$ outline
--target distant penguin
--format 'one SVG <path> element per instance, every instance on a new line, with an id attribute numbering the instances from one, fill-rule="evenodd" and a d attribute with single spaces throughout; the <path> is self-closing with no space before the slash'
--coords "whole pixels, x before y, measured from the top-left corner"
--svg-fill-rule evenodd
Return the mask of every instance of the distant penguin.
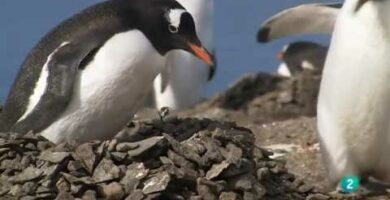
<path id="1" fill-rule="evenodd" d="M 58 143 L 68 140 L 73 140 L 77 142 L 84 142 L 96 139 L 109 139 L 121 130 L 143 103 L 143 99 L 152 87 L 153 81 L 157 75 L 163 71 L 167 54 L 172 50 L 180 49 L 190 52 L 211 66 L 213 63 L 211 55 L 203 48 L 197 35 L 193 18 L 179 3 L 173 0 L 110 0 L 93 6 L 70 18 L 54 29 L 44 37 L 30 53 L 23 64 L 12 87 L 0 117 L 0 131 L 7 131 L 25 133 L 31 130 L 42 135 L 54 143 Z"/>
<path id="2" fill-rule="evenodd" d="M 205 96 L 205 92 L 207 84 L 214 76 L 214 68 L 210 68 L 201 61 L 188 52 L 182 51 L 172 51 L 167 57 L 165 71 L 158 75 L 154 83 L 154 101 L 157 108 L 168 107 L 174 110 L 180 110 L 189 108 L 202 101 Z M 197 29 L 197 33 L 202 43 L 206 49 L 213 50 L 213 18 L 214 0 L 178 0 L 179 3 L 188 10 L 194 18 Z"/>
<path id="3" fill-rule="evenodd" d="M 339 182 L 342 177 L 354 175 L 363 179 L 372 177 L 390 184 L 390 102 L 390 41 L 390 1 L 368 0 L 346 0 L 337 19 L 323 73 L 317 110 L 318 114 L 318 126 L 321 151 L 330 179 L 334 183 Z"/>
<path id="4" fill-rule="evenodd" d="M 282 76 L 289 77 L 295 76 L 305 71 L 315 74 L 320 74 L 323 68 L 327 53 L 328 48 L 320 44 L 315 43 L 311 42 L 300 41 L 298 42 L 294 42 L 289 44 L 284 47 L 282 52 L 278 53 L 277 58 L 283 62 L 279 67 L 277 73 Z"/>
<path id="5" fill-rule="evenodd" d="M 258 42 L 263 42 L 263 43 L 289 36 L 308 34 L 325 34 L 329 35 L 333 32 L 333 28 L 342 4 L 340 3 L 323 4 L 317 3 L 319 4 L 306 4 L 287 9 L 271 17 L 264 22 L 258 32 L 257 37 Z"/>

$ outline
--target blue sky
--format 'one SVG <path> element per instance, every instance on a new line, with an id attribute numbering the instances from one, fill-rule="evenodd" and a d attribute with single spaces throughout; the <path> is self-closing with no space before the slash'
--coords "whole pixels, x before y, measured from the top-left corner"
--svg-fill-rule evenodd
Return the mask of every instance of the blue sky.
<path id="1" fill-rule="evenodd" d="M 281 40 L 267 44 L 260 44 L 256 43 L 256 34 L 260 25 L 265 19 L 283 9 L 296 5 L 304 3 L 325 2 L 322 1 L 284 0 L 272 1 L 246 0 L 217 0 L 215 4 L 215 45 L 218 62 L 218 69 L 216 77 L 208 87 L 208 96 L 224 89 L 244 74 L 253 73 L 260 71 L 273 72 L 278 65 L 278 62 L 275 57 L 276 53 L 287 43 L 294 40 L 304 40 L 318 41 L 324 44 L 328 44 L 328 37 L 295 37 Z M 10 86 L 21 64 L 31 48 L 37 43 L 42 36 L 63 20 L 71 16 L 75 13 L 87 7 L 101 1 L 97 0 L 32 0 L 1 0 L 0 5 L 0 101 L 3 102 L 8 92 Z"/>

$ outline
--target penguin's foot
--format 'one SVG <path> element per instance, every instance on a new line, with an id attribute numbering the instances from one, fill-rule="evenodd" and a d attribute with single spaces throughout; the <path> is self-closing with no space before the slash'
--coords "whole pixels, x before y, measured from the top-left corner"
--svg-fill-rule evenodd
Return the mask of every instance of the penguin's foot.
<path id="1" fill-rule="evenodd" d="M 376 196 L 385 195 L 390 193 L 389 187 L 379 182 L 374 181 L 367 179 L 362 179 L 361 181 L 362 185 L 359 187 L 358 191 L 351 193 L 347 193 L 343 191 L 340 185 L 338 185 L 335 191 L 329 193 L 329 195 L 336 198 L 337 199 L 361 199 L 365 197 L 372 196 Z"/>
<path id="2" fill-rule="evenodd" d="M 367 196 L 371 196 L 384 195 L 389 194 L 390 185 L 377 181 L 373 179 L 365 179 L 367 180 L 362 180 L 362 184 L 361 188 L 367 190 Z"/>
<path id="3" fill-rule="evenodd" d="M 164 119 L 170 114 L 170 108 L 168 107 L 162 107 L 158 112 L 161 122 L 164 123 Z"/>

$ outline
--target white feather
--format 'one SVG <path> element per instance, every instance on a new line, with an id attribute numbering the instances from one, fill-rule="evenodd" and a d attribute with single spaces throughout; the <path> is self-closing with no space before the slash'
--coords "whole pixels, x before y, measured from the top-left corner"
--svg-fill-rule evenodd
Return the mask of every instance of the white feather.
<path id="1" fill-rule="evenodd" d="M 118 34 L 109 39 L 97 53 L 94 59 L 84 70 L 80 70 L 76 78 L 73 95 L 69 105 L 59 119 L 53 123 L 41 133 L 46 138 L 56 143 L 66 140 L 74 140 L 78 142 L 83 142 L 95 139 L 106 139 L 111 138 L 122 129 L 124 125 L 131 119 L 141 104 L 144 97 L 149 91 L 153 80 L 163 67 L 164 57 L 160 56 L 150 43 L 148 39 L 138 30 L 134 30 Z"/>
<path id="2" fill-rule="evenodd" d="M 390 150 L 390 68 L 390 41 L 390 1 L 368 1 L 359 11 L 355 12 L 358 0 L 346 0 L 336 24 L 328 56 L 325 65 L 320 91 L 318 107 L 318 126 L 322 153 L 331 181 L 336 182 L 346 175 L 370 175 L 385 181 L 390 181 L 390 158 L 388 154 Z"/>
<path id="3" fill-rule="evenodd" d="M 301 64 L 302 68 L 308 70 L 315 70 L 316 69 L 314 65 L 308 61 L 307 60 L 303 60 Z"/>
<path id="4" fill-rule="evenodd" d="M 172 10 L 168 10 L 168 20 L 172 26 L 179 27 L 181 21 L 181 17 L 183 13 L 188 12 L 184 9 L 170 9 Z"/>
<path id="5" fill-rule="evenodd" d="M 281 76 L 287 77 L 291 77 L 292 76 L 290 71 L 286 63 L 284 61 L 283 64 L 282 62 L 278 68 L 277 73 L 277 74 Z"/>
<path id="6" fill-rule="evenodd" d="M 49 74 L 48 68 L 48 64 L 51 60 L 53 56 L 62 47 L 70 43 L 68 42 L 64 42 L 49 55 L 43 67 L 38 80 L 32 94 L 29 98 L 29 103 L 28 103 L 26 111 L 18 121 L 19 122 L 23 120 L 32 112 L 39 102 L 47 87 L 47 81 Z"/>

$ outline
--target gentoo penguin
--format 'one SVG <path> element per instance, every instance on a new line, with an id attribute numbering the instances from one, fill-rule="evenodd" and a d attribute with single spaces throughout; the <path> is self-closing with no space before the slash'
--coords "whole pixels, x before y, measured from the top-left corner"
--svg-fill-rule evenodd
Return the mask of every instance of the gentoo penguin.
<path id="1" fill-rule="evenodd" d="M 325 4 L 317 3 L 319 4 L 306 4 L 291 8 L 285 10 L 271 17 L 264 22 L 258 32 L 257 37 L 258 42 L 267 42 L 288 36 L 307 34 L 331 34 L 338 14 L 342 5 L 341 3 L 337 3 Z"/>
<path id="2" fill-rule="evenodd" d="M 172 51 L 167 57 L 166 66 L 164 71 L 158 75 L 154 82 L 154 101 L 157 108 L 168 107 L 174 110 L 182 110 L 193 106 L 201 101 L 204 97 L 207 84 L 212 78 L 214 74 L 214 68 L 209 68 L 201 61 L 188 52 L 182 51 Z M 213 16 L 214 0 L 178 0 L 178 2 L 186 8 L 193 16 L 197 29 L 197 33 L 205 48 L 211 50 L 213 49 Z"/>
<path id="3" fill-rule="evenodd" d="M 299 42 L 294 42 L 289 44 L 284 47 L 282 52 L 278 53 L 277 58 L 282 61 L 282 62 L 277 71 L 279 75 L 286 77 L 290 77 L 295 76 L 300 73 L 305 71 L 316 74 L 320 74 L 323 68 L 323 67 L 327 53 L 328 48 L 318 43 L 302 41 L 297 41 Z"/>
<path id="4" fill-rule="evenodd" d="M 390 182 L 390 128 L 389 124 L 390 120 L 390 61 L 388 57 L 390 53 L 390 1 L 370 0 L 346 0 L 337 19 L 323 73 L 317 110 L 318 114 L 318 125 L 321 153 L 331 181 L 336 184 L 343 176 L 355 175 L 363 179 L 372 177 L 385 182 Z"/>
<path id="5" fill-rule="evenodd" d="M 106 139 L 110 138 L 120 131 L 141 105 L 145 95 L 150 91 L 155 77 L 163 70 L 167 53 L 172 50 L 179 49 L 190 52 L 211 66 L 213 61 L 210 54 L 203 48 L 197 35 L 193 18 L 176 0 L 110 0 L 91 7 L 65 21 L 45 36 L 30 53 L 21 68 L 8 97 L 1 116 L 0 123 L 1 131 L 9 131 L 25 133 L 31 130 L 42 135 L 51 141 L 57 143 L 67 140 L 73 140 L 77 142 L 83 142 L 95 139 Z"/>

